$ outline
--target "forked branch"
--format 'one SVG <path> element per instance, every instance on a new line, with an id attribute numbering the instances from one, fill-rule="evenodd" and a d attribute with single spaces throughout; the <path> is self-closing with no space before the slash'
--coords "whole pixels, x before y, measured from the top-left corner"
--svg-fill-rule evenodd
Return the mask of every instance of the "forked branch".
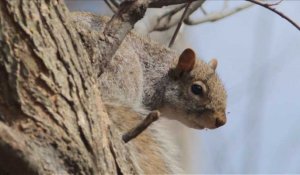
<path id="1" fill-rule="evenodd" d="M 170 49 L 174 43 L 174 42 L 179 31 L 184 19 L 185 19 L 190 6 L 192 2 L 190 2 L 188 3 L 187 4 L 185 8 L 185 11 L 184 11 L 180 20 L 177 26 L 177 28 L 176 28 L 174 33 L 169 44 Z"/>
<path id="2" fill-rule="evenodd" d="M 293 20 L 280 11 L 279 11 L 273 6 L 277 5 L 283 1 L 281 0 L 276 3 L 271 4 L 267 3 L 265 3 L 255 0 L 245 0 L 248 1 L 252 3 L 256 4 L 265 8 L 272 11 L 273 12 L 277 14 L 281 17 L 288 21 L 290 23 L 299 30 L 300 30 L 300 28 L 299 24 L 298 24 Z"/>
<path id="3" fill-rule="evenodd" d="M 237 13 L 250 7 L 254 5 L 250 3 L 246 3 L 234 8 L 228 10 L 227 11 L 225 7 L 223 11 L 212 13 L 207 14 L 202 18 L 194 20 L 190 18 L 188 18 L 183 22 L 188 25 L 196 25 L 208 22 L 214 22 L 221 19 L 225 18 Z"/>

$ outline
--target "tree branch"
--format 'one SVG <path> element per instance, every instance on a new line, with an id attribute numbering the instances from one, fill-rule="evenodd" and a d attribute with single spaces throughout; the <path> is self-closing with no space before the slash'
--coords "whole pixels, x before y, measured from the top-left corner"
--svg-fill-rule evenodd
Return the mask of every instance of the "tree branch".
<path id="1" fill-rule="evenodd" d="M 185 11 L 184 11 L 180 20 L 174 33 L 169 44 L 170 49 L 174 43 L 174 42 L 179 31 L 184 19 L 186 18 L 186 15 L 192 2 L 191 2 L 187 3 L 187 4 L 185 8 Z"/>
<path id="2" fill-rule="evenodd" d="M 43 1 L 37 0 L 21 1 L 1 0 L 0 5 L 0 116 L 0 174 L 6 173 L 17 174 L 118 174 L 139 174 L 137 164 L 131 156 L 129 148 L 124 146 L 116 128 L 111 124 L 102 102 L 96 75 L 97 71 L 88 52 L 94 48 L 99 52 L 99 47 L 93 47 L 96 42 L 105 46 L 106 42 L 100 42 L 98 38 L 103 36 L 102 32 L 96 31 L 105 23 L 94 22 L 95 20 L 82 20 L 92 14 L 87 14 L 80 16 L 72 17 L 68 10 L 62 1 Z M 86 40 L 90 48 L 83 46 L 84 38 L 78 31 L 85 31 L 90 35 L 95 34 L 96 41 Z M 75 21 L 69 21 L 73 18 L 77 19 L 83 25 L 75 25 Z M 99 19 L 98 15 L 95 19 Z"/>
<path id="3" fill-rule="evenodd" d="M 281 17 L 288 21 L 290 23 L 299 30 L 300 30 L 300 28 L 299 24 L 298 24 L 287 16 L 281 12 L 277 10 L 273 7 L 274 5 L 274 4 L 269 4 L 260 2 L 256 0 L 245 0 L 250 2 L 256 4 L 265 8 L 272 11 L 277 14 Z M 275 3 L 275 6 L 276 5 L 280 3 L 282 1 L 279 1 L 279 3 Z"/>
<path id="4" fill-rule="evenodd" d="M 169 17 L 162 17 L 167 15 L 165 14 L 158 18 L 158 22 L 156 24 L 153 28 L 149 30 L 149 32 L 158 31 L 162 31 L 167 30 L 179 23 L 180 20 L 182 16 L 177 13 L 176 13 L 170 18 L 173 18 L 173 20 L 170 20 Z M 200 8 L 205 1 L 206 0 L 201 0 L 197 1 L 194 1 L 196 2 L 192 3 L 187 12 L 187 15 L 185 16 L 189 16 L 199 8 Z"/>
<path id="5" fill-rule="evenodd" d="M 250 3 L 246 3 L 242 5 L 237 7 L 230 10 L 225 11 L 225 10 L 219 12 L 207 14 L 208 15 L 204 17 L 196 20 L 192 20 L 191 18 L 187 18 L 184 22 L 188 25 L 195 25 L 207 22 L 214 22 L 216 21 L 232 15 L 237 13 L 254 5 Z"/>
<path id="6" fill-rule="evenodd" d="M 115 0 L 109 0 L 115 7 L 119 8 L 120 4 Z"/>
<path id="7" fill-rule="evenodd" d="M 103 33 L 104 35 L 105 41 L 109 41 L 100 48 L 101 52 L 102 58 L 112 58 L 115 53 L 121 44 L 123 40 L 126 36 L 132 29 L 135 23 L 143 17 L 145 13 L 149 3 L 149 0 L 128 0 L 121 3 L 121 4 L 118 11 L 111 19 L 107 24 L 105 28 Z M 100 75 L 103 70 L 104 67 L 107 67 L 108 62 L 109 64 L 110 59 L 106 59 L 105 61 L 101 63 L 101 66 Z"/>
<path id="8" fill-rule="evenodd" d="M 160 114 L 159 111 L 153 111 L 151 112 L 150 112 L 144 120 L 143 120 L 136 126 L 129 131 L 125 133 L 122 137 L 123 141 L 126 143 L 128 142 L 139 135 L 140 134 L 146 129 L 154 122 L 157 120 L 158 120 Z"/>
<path id="9" fill-rule="evenodd" d="M 167 12 L 160 17 L 159 17 L 158 21 L 162 20 L 164 17 L 167 17 L 169 21 L 171 19 L 173 15 L 174 15 L 180 11 L 185 7 L 186 7 L 185 3 L 184 5 L 181 5 L 173 9 L 168 12 Z"/>
<path id="10" fill-rule="evenodd" d="M 187 0 L 152 0 L 152 2 L 150 2 L 149 7 L 152 8 L 160 8 L 164 6 L 173 5 L 183 4 L 187 3 Z M 191 2 L 198 1 L 202 1 L 200 0 L 188 0 Z"/>
<path id="11" fill-rule="evenodd" d="M 269 6 L 275 6 L 280 4 L 283 0 L 279 0 L 278 2 L 272 3 L 268 3 Z"/>
<path id="12" fill-rule="evenodd" d="M 113 3 L 112 5 L 110 0 L 104 0 L 104 1 L 107 5 L 112 11 L 114 13 L 115 13 L 119 10 L 118 9 Z"/>

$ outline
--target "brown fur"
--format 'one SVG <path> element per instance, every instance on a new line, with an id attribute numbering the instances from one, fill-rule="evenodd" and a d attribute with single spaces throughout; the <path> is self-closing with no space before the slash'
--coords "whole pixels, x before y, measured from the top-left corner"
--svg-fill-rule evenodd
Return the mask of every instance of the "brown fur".
<path id="1" fill-rule="evenodd" d="M 104 103 L 117 104 L 117 107 L 108 106 L 109 115 L 119 129 L 121 134 L 130 129 L 146 114 L 137 112 L 141 110 L 159 110 L 162 117 L 177 120 L 189 127 L 200 129 L 207 128 L 214 129 L 225 124 L 226 120 L 226 101 L 227 95 L 224 87 L 216 72 L 217 64 L 216 60 L 207 63 L 200 59 L 195 59 L 195 54 L 190 48 L 181 54 L 148 39 L 140 36 L 134 32 L 130 32 L 125 39 L 113 58 L 105 58 L 111 59 L 109 64 L 99 78 L 99 83 Z M 162 137 L 156 134 L 164 134 L 162 130 L 154 129 L 145 132 L 135 140 L 127 146 L 132 146 L 132 154 L 139 160 L 140 166 L 142 171 L 156 174 L 177 172 L 178 166 L 174 160 L 175 154 L 167 151 L 173 148 L 171 144 L 165 144 L 161 141 L 167 141 L 166 137 Z M 101 38 L 101 34 L 109 18 L 101 17 L 88 13 L 74 13 L 72 17 L 75 26 L 81 26 L 79 33 L 83 36 L 91 38 Z M 90 48 L 90 43 L 85 43 L 86 48 L 93 59 L 98 59 L 97 48 Z M 192 90 L 193 85 L 201 86 L 202 90 L 200 95 L 196 95 Z M 97 46 L 98 41 L 94 41 Z M 166 148 L 165 149 L 165 145 L 170 145 Z M 154 169 L 158 171 L 151 171 Z"/>
<path id="2" fill-rule="evenodd" d="M 153 124 L 146 130 L 137 137 L 126 144 L 130 149 L 130 153 L 133 157 L 137 159 L 138 165 L 140 169 L 140 174 L 170 174 L 179 173 L 182 171 L 177 167 L 179 167 L 176 162 L 177 157 L 176 155 L 176 151 L 174 151 L 174 146 L 167 142 L 168 138 L 162 135 L 162 126 L 159 126 L 159 122 Z M 120 136 L 134 127 L 142 120 L 142 116 L 147 114 L 144 112 L 138 112 L 129 107 L 120 106 L 111 104 L 106 105 L 108 113 L 111 118 L 114 125 L 120 132 Z"/>

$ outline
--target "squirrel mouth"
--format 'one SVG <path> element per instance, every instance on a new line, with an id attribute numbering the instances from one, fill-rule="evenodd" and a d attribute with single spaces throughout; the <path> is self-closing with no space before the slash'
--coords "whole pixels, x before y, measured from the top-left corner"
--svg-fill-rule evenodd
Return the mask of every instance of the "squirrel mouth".
<path id="1" fill-rule="evenodd" d="M 205 127 L 198 125 L 199 126 L 195 129 L 204 129 Z"/>
<path id="2" fill-rule="evenodd" d="M 197 123 L 194 123 L 193 126 L 189 126 L 195 129 L 204 129 L 205 127 L 204 126 Z"/>

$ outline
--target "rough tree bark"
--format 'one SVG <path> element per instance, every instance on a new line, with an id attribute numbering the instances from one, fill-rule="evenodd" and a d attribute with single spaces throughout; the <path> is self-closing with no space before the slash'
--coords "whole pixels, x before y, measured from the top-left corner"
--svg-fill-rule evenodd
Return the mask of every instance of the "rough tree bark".
<path id="1" fill-rule="evenodd" d="M 124 1 L 120 6 L 118 11 L 114 16 L 102 29 L 88 30 L 75 24 L 62 0 L 0 0 L 0 174 L 137 174 L 140 167 L 133 155 L 131 147 L 125 146 L 120 133 L 110 119 L 102 102 L 97 78 L 103 71 L 108 62 L 114 55 L 122 42 L 137 21 L 143 17 L 147 7 L 161 7 L 166 5 L 186 3 L 186 0 L 132 0 Z M 159 154 L 154 163 L 161 165 L 162 158 Z M 146 168 L 148 162 L 144 160 L 143 164 Z M 149 140 L 144 135 L 144 140 Z"/>
<path id="2" fill-rule="evenodd" d="M 0 0 L 0 7 L 0 172 L 11 174 L 112 174 L 136 174 L 136 168 L 120 137 L 116 132 L 109 119 L 101 100 L 100 93 L 96 80 L 99 70 L 97 61 L 90 59 L 88 52 L 84 47 L 78 33 L 69 21 L 69 12 L 62 1 L 52 0 Z M 110 41 L 121 42 L 127 33 L 121 33 L 121 39 L 117 40 L 108 38 L 114 36 L 110 31 L 104 37 L 105 48 L 100 49 L 102 56 L 112 56 L 116 49 L 116 44 Z M 119 20 L 127 20 L 120 13 Z M 110 47 L 114 48 L 107 52 Z M 131 29 L 130 25 L 127 32 Z"/>

